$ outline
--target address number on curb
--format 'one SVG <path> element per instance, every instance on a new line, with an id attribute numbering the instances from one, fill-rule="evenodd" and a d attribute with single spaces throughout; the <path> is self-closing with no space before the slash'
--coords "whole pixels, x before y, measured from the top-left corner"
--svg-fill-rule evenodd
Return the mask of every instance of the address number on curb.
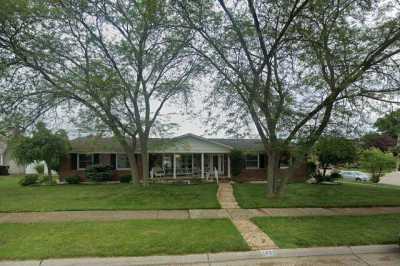
<path id="1" fill-rule="evenodd" d="M 262 249 L 261 254 L 266 257 L 270 257 L 275 256 L 275 254 L 274 250 L 263 250 Z"/>

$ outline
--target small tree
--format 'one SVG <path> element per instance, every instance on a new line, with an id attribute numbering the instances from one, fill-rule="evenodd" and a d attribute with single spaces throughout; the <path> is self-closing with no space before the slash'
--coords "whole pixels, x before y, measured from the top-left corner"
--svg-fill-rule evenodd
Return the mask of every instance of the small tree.
<path id="1" fill-rule="evenodd" d="M 389 113 L 382 117 L 378 119 L 377 120 L 374 125 L 380 132 L 385 133 L 391 136 L 396 139 L 396 148 L 392 150 L 396 151 L 399 149 L 400 145 L 400 109 L 393 112 Z M 396 168 L 398 171 L 399 167 L 399 158 L 397 158 L 396 164 Z M 397 152 L 397 157 L 399 157 L 399 155 Z"/>
<path id="2" fill-rule="evenodd" d="M 235 177 L 239 176 L 241 172 L 244 167 L 244 158 L 243 160 L 244 155 L 242 151 L 238 150 L 232 150 L 231 155 L 231 163 L 232 175 Z"/>
<path id="3" fill-rule="evenodd" d="M 42 175 L 44 175 L 45 168 L 44 165 L 45 164 L 39 163 L 35 165 L 34 168 L 37 173 L 37 174 Z"/>
<path id="4" fill-rule="evenodd" d="M 18 163 L 23 164 L 27 164 L 42 161 L 46 163 L 48 170 L 49 183 L 52 184 L 52 170 L 58 171 L 60 166 L 61 160 L 67 153 L 69 149 L 69 142 L 65 131 L 58 131 L 54 133 L 47 129 L 44 123 L 38 122 L 32 136 L 16 136 L 11 141 L 12 154 Z"/>
<path id="5" fill-rule="evenodd" d="M 360 162 L 362 167 L 368 170 L 371 174 L 372 178 L 371 177 L 372 182 L 377 183 L 379 182 L 381 176 L 383 176 L 384 172 L 392 170 L 396 167 L 396 158 L 390 153 L 385 153 L 378 149 L 374 148 L 372 149 L 366 150 L 362 153 Z"/>
<path id="6" fill-rule="evenodd" d="M 396 139 L 392 136 L 388 134 L 370 133 L 366 133 L 361 139 L 363 148 L 368 149 L 373 148 L 377 148 L 384 152 L 391 151 L 395 150 L 396 144 Z"/>
<path id="7" fill-rule="evenodd" d="M 319 140 L 316 146 L 316 153 L 321 166 L 323 169 L 323 176 L 325 176 L 327 168 L 331 165 L 335 166 L 339 164 L 352 162 L 356 159 L 357 155 L 357 149 L 352 141 L 343 138 L 335 137 L 324 137 Z"/>

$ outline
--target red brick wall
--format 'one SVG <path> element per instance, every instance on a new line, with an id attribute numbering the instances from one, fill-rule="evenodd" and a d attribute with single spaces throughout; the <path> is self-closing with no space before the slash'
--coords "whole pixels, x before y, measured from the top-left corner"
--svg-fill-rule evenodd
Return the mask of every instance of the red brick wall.
<path id="1" fill-rule="evenodd" d="M 237 177 L 232 178 L 242 182 L 253 181 L 261 181 L 266 180 L 266 169 L 242 169 L 241 174 Z M 70 156 L 68 155 L 62 162 L 59 173 L 61 180 L 66 176 L 70 176 L 77 175 L 81 177 L 81 180 L 86 180 L 84 170 L 79 171 L 77 170 L 72 170 L 71 167 Z M 302 164 L 299 168 L 294 171 L 294 175 L 288 179 L 293 182 L 298 182 L 306 180 L 306 164 Z M 120 176 L 126 175 L 130 175 L 130 170 L 114 170 L 113 173 L 113 180 L 118 181 Z M 110 154 L 100 154 L 100 163 L 105 164 L 109 164 L 110 160 Z M 142 166 L 140 158 L 140 155 L 137 155 L 137 161 L 139 169 L 139 178 L 142 179 Z M 289 175 L 289 169 L 279 169 L 279 175 Z"/>
<path id="2" fill-rule="evenodd" d="M 256 181 L 265 181 L 267 178 L 267 169 L 242 169 L 241 173 L 238 177 L 232 178 L 241 182 Z M 307 174 L 306 164 L 303 164 L 295 170 L 293 176 L 289 177 L 289 181 L 295 182 L 299 182 L 307 180 L 306 179 L 306 172 Z M 282 176 L 286 176 L 290 174 L 288 167 L 283 169 L 279 169 L 279 175 Z"/>
<path id="3" fill-rule="evenodd" d="M 59 174 L 61 180 L 68 176 L 76 176 L 74 175 L 80 176 L 82 181 L 86 181 L 85 172 L 84 170 L 72 170 L 71 167 L 71 157 L 72 156 L 68 155 L 67 156 L 61 163 Z M 118 181 L 120 177 L 125 175 L 129 175 L 132 173 L 128 170 L 114 170 L 113 173 L 112 180 L 114 181 Z M 110 163 L 110 159 L 111 155 L 109 154 L 100 154 L 99 158 L 100 164 L 109 165 Z M 137 159 L 138 165 L 139 174 L 140 180 L 142 177 L 142 167 L 140 158 L 139 155 Z"/>

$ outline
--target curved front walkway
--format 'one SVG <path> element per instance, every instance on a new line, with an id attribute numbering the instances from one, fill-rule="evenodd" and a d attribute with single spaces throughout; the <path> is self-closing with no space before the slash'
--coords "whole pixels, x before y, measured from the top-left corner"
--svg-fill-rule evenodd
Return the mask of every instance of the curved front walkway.
<path id="1" fill-rule="evenodd" d="M 254 250 L 258 250 L 273 249 L 278 248 L 277 246 L 268 235 L 263 232 L 260 228 L 250 221 L 252 211 L 241 210 L 234 196 L 233 191 L 233 186 L 229 183 L 220 183 L 218 193 L 218 199 L 222 208 L 226 210 L 229 215 L 229 217 L 251 249 Z M 258 212 L 253 212 L 254 215 Z"/>

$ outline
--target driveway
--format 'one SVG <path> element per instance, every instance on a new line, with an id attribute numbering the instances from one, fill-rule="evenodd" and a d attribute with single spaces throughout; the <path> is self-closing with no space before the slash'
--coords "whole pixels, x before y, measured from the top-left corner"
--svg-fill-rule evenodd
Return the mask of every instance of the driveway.
<path id="1" fill-rule="evenodd" d="M 397 172 L 393 172 L 388 174 L 381 178 L 381 179 L 380 183 L 385 184 L 393 185 L 397 185 L 400 186 L 400 173 L 398 170 Z"/>

